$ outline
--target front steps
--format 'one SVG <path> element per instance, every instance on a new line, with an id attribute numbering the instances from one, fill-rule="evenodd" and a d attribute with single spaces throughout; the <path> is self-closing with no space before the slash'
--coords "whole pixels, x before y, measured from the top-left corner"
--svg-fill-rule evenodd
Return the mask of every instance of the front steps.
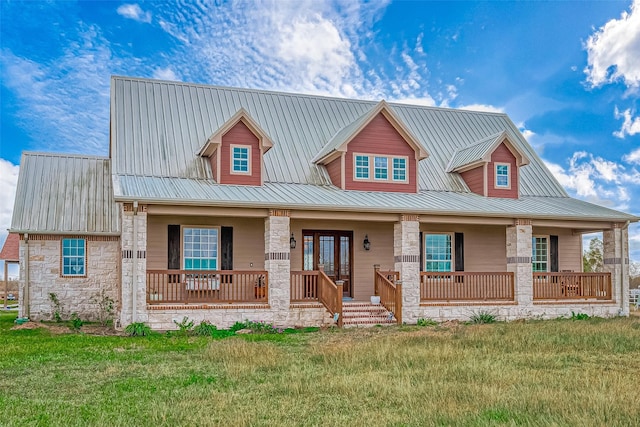
<path id="1" fill-rule="evenodd" d="M 396 318 L 380 304 L 373 304 L 366 302 L 343 302 L 343 327 L 365 327 L 379 325 L 392 325 L 397 323 Z"/>

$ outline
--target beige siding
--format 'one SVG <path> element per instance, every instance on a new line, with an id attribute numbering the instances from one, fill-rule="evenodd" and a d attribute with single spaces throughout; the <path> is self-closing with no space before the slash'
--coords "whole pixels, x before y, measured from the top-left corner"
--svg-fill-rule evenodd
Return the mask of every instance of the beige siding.
<path id="1" fill-rule="evenodd" d="M 464 234 L 464 259 L 465 271 L 472 272 L 501 272 L 506 271 L 506 230 L 504 226 L 463 225 L 421 223 L 420 228 L 421 232 L 425 233 L 432 232 L 458 232 Z"/>
<path id="2" fill-rule="evenodd" d="M 226 226 L 233 227 L 233 265 L 236 270 L 264 270 L 264 219 L 245 218 L 187 216 L 162 216 L 148 215 L 147 257 L 147 268 L 151 270 L 156 269 L 167 269 L 168 259 L 168 224 L 174 224 L 200 226 Z"/>
<path id="3" fill-rule="evenodd" d="M 302 230 L 334 230 L 353 231 L 353 263 L 352 270 L 353 296 L 355 300 L 368 300 L 373 293 L 373 264 L 380 264 L 382 270 L 390 270 L 394 269 L 393 244 L 393 222 L 372 222 L 368 223 L 358 222 L 339 222 L 323 220 L 298 220 L 292 219 L 291 228 L 297 242 L 297 247 L 291 253 L 291 271 L 302 271 L 303 244 L 302 239 Z M 370 251 L 365 251 L 363 247 L 364 235 L 368 235 L 371 245 Z"/>
<path id="4" fill-rule="evenodd" d="M 558 253 L 559 271 L 563 271 L 582 272 L 582 258 L 581 235 L 573 235 L 572 230 L 568 229 L 547 227 L 533 227 L 533 235 L 558 235 Z"/>

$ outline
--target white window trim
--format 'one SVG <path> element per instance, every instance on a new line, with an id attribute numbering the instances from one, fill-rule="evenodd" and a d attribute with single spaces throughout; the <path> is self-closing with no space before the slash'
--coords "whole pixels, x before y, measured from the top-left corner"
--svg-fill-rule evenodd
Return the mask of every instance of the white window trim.
<path id="1" fill-rule="evenodd" d="M 88 247 L 86 238 L 66 237 L 60 238 L 60 277 L 74 278 L 86 278 L 88 273 L 87 269 L 88 267 Z M 83 263 L 84 261 L 83 270 L 84 270 L 82 274 L 64 274 L 64 257 L 65 259 L 64 250 L 64 240 L 71 240 L 69 239 L 79 240 L 83 240 L 84 246 L 84 250 Z M 78 256 L 72 255 L 67 255 L 70 257 L 76 257 Z"/>
<path id="2" fill-rule="evenodd" d="M 386 155 L 374 155 L 372 156 L 373 164 L 373 173 L 372 177 L 374 181 L 381 182 L 385 182 L 389 181 L 390 173 L 389 161 L 390 157 Z M 386 170 L 386 178 L 376 178 L 376 169 L 382 169 Z M 386 168 L 377 168 L 375 163 L 376 159 L 384 159 L 386 164 Z"/>
<path id="3" fill-rule="evenodd" d="M 431 271 L 427 270 L 426 266 L 428 261 L 426 255 L 426 239 L 428 235 L 449 235 L 451 243 L 451 267 L 450 272 L 455 272 L 455 232 L 441 232 L 423 231 L 423 240 L 422 244 L 423 248 L 423 265 L 422 267 L 424 272 L 439 273 L 438 271 Z"/>
<path id="4" fill-rule="evenodd" d="M 186 224 L 181 226 L 181 231 L 180 240 L 181 248 L 180 246 L 181 254 L 181 269 L 186 271 L 185 264 L 184 231 L 185 228 L 196 229 L 217 229 L 218 231 L 217 236 L 218 234 L 216 253 L 217 253 L 216 262 L 216 270 L 210 270 L 212 271 L 216 271 L 220 270 L 220 260 L 221 238 L 221 226 L 201 225 L 196 225 Z M 198 269 L 193 271 L 199 271 Z"/>
<path id="5" fill-rule="evenodd" d="M 506 190 L 510 190 L 511 188 L 511 173 L 512 165 L 509 163 L 499 162 L 495 162 L 494 165 L 494 188 L 497 189 Z M 498 183 L 498 176 L 497 169 L 498 171 L 498 166 L 507 166 L 507 184 L 506 186 L 500 185 Z"/>
<path id="6" fill-rule="evenodd" d="M 532 271 L 537 272 L 549 272 L 550 262 L 550 235 L 532 235 L 532 248 L 531 259 Z M 534 271 L 533 268 L 533 264 L 536 262 L 533 257 L 533 238 L 542 238 L 546 239 L 546 270 L 544 271 Z"/>
<path id="7" fill-rule="evenodd" d="M 248 176 L 252 175 L 252 146 L 250 145 L 234 144 L 230 144 L 230 174 L 235 175 L 243 175 Z M 247 149 L 248 157 L 248 169 L 246 172 L 242 171 L 234 171 L 234 148 L 240 148 Z"/>
<path id="8" fill-rule="evenodd" d="M 384 154 L 357 153 L 353 153 L 353 172 L 352 174 L 354 182 L 373 182 L 382 183 L 405 184 L 409 183 L 409 156 L 396 156 Z M 368 157 L 368 166 L 369 172 L 368 171 L 369 178 L 360 178 L 356 176 L 356 157 L 359 156 Z M 387 158 L 387 179 L 375 178 L 375 158 L 378 157 Z M 405 163 L 405 180 L 397 180 L 393 179 L 393 159 L 404 159 Z"/>
<path id="9" fill-rule="evenodd" d="M 371 181 L 371 156 L 366 154 L 354 153 L 353 158 L 353 175 L 354 181 Z M 357 157 L 363 157 L 367 158 L 367 175 L 369 175 L 365 178 L 359 177 L 357 175 Z"/>

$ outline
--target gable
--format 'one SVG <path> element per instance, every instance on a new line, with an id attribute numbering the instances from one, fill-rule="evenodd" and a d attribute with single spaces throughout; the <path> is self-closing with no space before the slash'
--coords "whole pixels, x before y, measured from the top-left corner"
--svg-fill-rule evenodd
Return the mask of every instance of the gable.
<path id="1" fill-rule="evenodd" d="M 218 182 L 222 184 L 251 185 L 261 185 L 262 181 L 262 154 L 258 137 L 257 137 L 242 120 L 237 123 L 226 133 L 221 138 L 220 148 L 216 151 L 216 155 L 211 157 L 211 165 Z M 242 154 L 247 153 L 246 159 L 235 160 L 243 162 L 242 166 L 246 163 L 246 173 L 243 167 L 241 171 L 234 171 L 234 148 L 242 150 Z"/>

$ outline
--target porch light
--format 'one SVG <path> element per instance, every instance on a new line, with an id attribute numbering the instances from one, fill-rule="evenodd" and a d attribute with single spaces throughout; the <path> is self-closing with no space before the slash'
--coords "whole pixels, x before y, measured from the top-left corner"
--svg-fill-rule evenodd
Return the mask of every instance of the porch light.
<path id="1" fill-rule="evenodd" d="M 295 249 L 296 247 L 296 241 L 293 233 L 291 233 L 290 242 L 290 247 L 291 249 Z"/>
<path id="2" fill-rule="evenodd" d="M 363 246 L 366 251 L 369 251 L 371 246 L 371 244 L 368 238 L 368 234 L 367 236 L 366 234 L 363 242 Z"/>

